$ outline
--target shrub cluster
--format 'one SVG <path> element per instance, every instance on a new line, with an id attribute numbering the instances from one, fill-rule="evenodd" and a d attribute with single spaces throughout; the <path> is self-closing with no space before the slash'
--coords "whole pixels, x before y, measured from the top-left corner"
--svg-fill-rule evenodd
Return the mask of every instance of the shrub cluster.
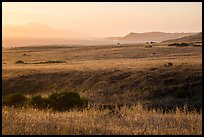
<path id="1" fill-rule="evenodd" d="M 29 106 L 31 106 L 35 108 L 40 108 L 41 109 L 49 107 L 48 106 L 48 102 L 46 98 L 43 98 L 39 95 L 35 95 L 31 97 L 28 102 L 27 102 Z"/>
<path id="2" fill-rule="evenodd" d="M 44 64 L 57 63 L 67 63 L 64 61 L 57 61 L 47 60 L 49 61 L 40 62 L 32 63 L 35 64 Z"/>
<path id="3" fill-rule="evenodd" d="M 197 47 L 202 47 L 202 44 L 195 44 L 192 46 Z"/>
<path id="4" fill-rule="evenodd" d="M 14 63 L 18 64 L 25 64 L 25 62 L 21 60 L 19 60 Z"/>
<path id="5" fill-rule="evenodd" d="M 60 93 L 56 92 L 51 94 L 50 94 L 47 99 L 47 101 L 49 105 L 49 107 L 50 107 L 56 110 L 68 110 L 68 109 L 81 107 L 87 104 L 88 103 L 87 100 L 81 99 L 78 93 L 72 92 L 62 92 Z"/>
<path id="6" fill-rule="evenodd" d="M 185 43 L 172 43 L 174 44 L 169 44 L 169 46 L 191 46 L 189 44 Z"/>
<path id="7" fill-rule="evenodd" d="M 169 67 L 173 66 L 173 63 L 169 62 L 170 63 L 164 64 L 165 67 Z"/>
<path id="8" fill-rule="evenodd" d="M 13 93 L 5 96 L 3 96 L 2 100 L 2 104 L 6 106 L 10 106 L 21 107 L 26 103 L 27 99 L 25 96 L 19 93 Z"/>
<path id="9" fill-rule="evenodd" d="M 49 97 L 41 97 L 41 95 L 35 95 L 29 98 L 27 98 L 23 95 L 18 93 L 14 93 L 7 95 L 6 94 L 3 98 L 3 105 L 8 106 L 21 107 L 26 106 L 30 106 L 36 108 L 42 109 L 46 109 L 46 108 L 55 110 L 62 111 L 68 110 L 74 108 L 79 108 L 86 107 L 88 104 L 88 100 L 85 98 L 81 98 L 79 94 L 75 92 L 54 92 L 47 96 Z"/>
<path id="10" fill-rule="evenodd" d="M 146 48 L 152 48 L 152 45 L 148 45 L 146 46 L 144 47 Z"/>

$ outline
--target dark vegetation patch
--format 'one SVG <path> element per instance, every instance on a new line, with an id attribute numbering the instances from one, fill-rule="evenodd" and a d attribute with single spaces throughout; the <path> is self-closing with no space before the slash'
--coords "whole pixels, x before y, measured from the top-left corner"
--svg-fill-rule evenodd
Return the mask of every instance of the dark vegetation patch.
<path id="1" fill-rule="evenodd" d="M 152 48 L 152 45 L 146 45 L 145 48 Z"/>
<path id="2" fill-rule="evenodd" d="M 41 109 L 49 107 L 48 106 L 48 99 L 44 98 L 40 95 L 34 95 L 29 99 L 28 104 L 28 105 L 33 107 L 36 108 L 40 108 Z"/>
<path id="3" fill-rule="evenodd" d="M 26 64 L 24 61 L 20 60 L 19 60 L 14 63 L 18 64 Z"/>
<path id="4" fill-rule="evenodd" d="M 21 60 L 19 60 L 14 63 L 19 64 L 49 64 L 62 63 L 67 63 L 65 61 L 55 60 L 57 61 L 52 60 L 44 61 L 40 62 L 28 63 Z"/>
<path id="5" fill-rule="evenodd" d="M 67 63 L 64 61 L 59 61 L 47 60 L 49 61 L 37 62 L 31 64 L 46 64 L 59 63 Z"/>
<path id="6" fill-rule="evenodd" d="M 186 46 L 190 46 L 190 44 L 186 43 L 174 43 L 172 44 L 167 45 L 170 46 L 176 46 L 181 47 Z"/>
<path id="7" fill-rule="evenodd" d="M 158 68 L 152 68 L 149 70 L 156 70 Z"/>
<path id="8" fill-rule="evenodd" d="M 18 93 L 14 93 L 3 96 L 3 105 L 7 106 L 22 107 L 32 107 L 42 109 L 50 109 L 54 110 L 63 111 L 69 110 L 75 108 L 82 108 L 87 106 L 88 105 L 88 101 L 86 98 L 80 97 L 80 95 L 78 93 L 74 92 L 55 92 L 50 94 L 49 93 L 48 97 L 42 97 L 39 95 L 35 95 L 30 98 L 26 98 L 23 94 Z"/>
<path id="9" fill-rule="evenodd" d="M 50 107 L 55 110 L 62 110 L 60 111 L 67 110 L 72 108 L 76 108 L 80 107 L 85 106 L 88 104 L 88 100 L 84 98 L 80 98 L 80 95 L 78 93 L 72 92 L 62 92 L 60 93 L 56 92 L 51 94 L 47 97 L 48 103 L 49 107 Z"/>
<path id="10" fill-rule="evenodd" d="M 5 96 L 3 96 L 2 101 L 2 105 L 10 106 L 21 107 L 24 105 L 27 99 L 23 94 L 17 93 L 12 93 L 14 94 L 9 94 Z"/>
<path id="11" fill-rule="evenodd" d="M 192 46 L 197 47 L 202 47 L 202 44 L 195 44 Z"/>
<path id="12" fill-rule="evenodd" d="M 173 63 L 169 62 L 170 63 L 164 64 L 165 67 L 169 67 L 173 66 Z"/>

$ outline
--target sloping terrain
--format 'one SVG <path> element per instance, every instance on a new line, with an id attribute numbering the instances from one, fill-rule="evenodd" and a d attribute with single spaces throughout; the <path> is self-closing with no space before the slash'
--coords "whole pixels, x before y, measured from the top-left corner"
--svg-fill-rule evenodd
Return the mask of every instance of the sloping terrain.
<path id="1" fill-rule="evenodd" d="M 202 42 L 202 31 L 201 33 L 189 36 L 183 37 L 178 39 L 174 39 L 163 41 L 161 42 L 164 43 L 178 43 L 187 42 L 185 43 L 194 42 Z"/>
<path id="2" fill-rule="evenodd" d="M 2 81 L 3 91 L 3 95 L 16 92 L 25 94 L 29 95 L 33 94 L 50 93 L 56 91 L 75 91 L 79 92 L 89 98 L 92 103 L 98 104 L 115 105 L 134 104 L 139 101 L 147 102 L 151 105 L 156 105 L 160 104 L 166 106 L 182 105 L 185 103 L 189 103 L 198 107 L 201 107 L 202 103 L 201 94 L 202 96 L 202 78 L 201 65 L 191 66 L 183 64 L 184 65 L 167 67 L 163 66 L 156 68 L 146 69 L 142 71 L 124 70 L 117 70 L 119 69 L 112 70 L 90 71 L 73 71 L 50 73 L 35 73 L 31 75 L 21 76 L 8 79 Z"/>
<path id="3" fill-rule="evenodd" d="M 186 36 L 194 35 L 196 33 L 170 33 L 158 32 L 154 32 L 138 33 L 134 33 L 132 32 L 127 35 L 123 37 L 110 37 L 105 39 L 116 40 L 131 41 L 157 41 L 155 42 L 162 41 L 172 39 L 180 38 Z"/>
<path id="4" fill-rule="evenodd" d="M 136 45 L 131 45 L 110 46 L 62 47 L 55 48 L 53 47 L 40 47 L 3 49 L 2 70 L 2 94 L 5 95 L 11 93 L 17 92 L 25 94 L 29 96 L 33 94 L 40 94 L 46 97 L 48 93 L 56 91 L 73 91 L 78 92 L 89 99 L 91 103 L 102 105 L 122 105 L 127 104 L 129 105 L 137 103 L 139 101 L 149 106 L 156 107 L 174 107 L 178 105 L 190 104 L 201 109 L 202 103 L 202 51 L 200 47 L 171 47 L 164 45 L 156 45 L 150 48 L 146 48 L 145 45 Z M 48 60 L 58 60 L 66 63 L 52 64 L 36 64 L 32 62 L 44 62 Z M 29 64 L 15 64 L 18 59 L 26 62 Z"/>

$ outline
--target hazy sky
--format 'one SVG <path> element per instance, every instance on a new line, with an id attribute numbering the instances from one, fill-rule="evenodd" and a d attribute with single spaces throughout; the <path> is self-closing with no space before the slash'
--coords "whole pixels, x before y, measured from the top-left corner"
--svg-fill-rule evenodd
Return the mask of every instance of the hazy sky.
<path id="1" fill-rule="evenodd" d="M 57 28 L 62 29 L 66 29 L 89 34 L 92 36 L 100 37 L 113 36 L 123 36 L 131 32 L 148 32 L 152 31 L 173 32 L 198 32 L 202 31 L 202 2 L 151 2 L 106 2 L 57 2 L 38 2 L 3 2 L 2 5 L 2 24 L 19 25 L 25 25 L 29 23 L 39 23 L 51 26 Z"/>

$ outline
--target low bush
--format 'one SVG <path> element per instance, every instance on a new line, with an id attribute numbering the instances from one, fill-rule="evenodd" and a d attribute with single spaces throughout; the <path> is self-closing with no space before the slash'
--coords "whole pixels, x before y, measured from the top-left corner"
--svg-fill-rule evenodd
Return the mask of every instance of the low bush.
<path id="1" fill-rule="evenodd" d="M 27 100 L 27 98 L 23 95 L 19 93 L 14 93 L 7 95 L 3 96 L 2 101 L 3 105 L 10 106 L 20 107 L 24 106 Z"/>
<path id="2" fill-rule="evenodd" d="M 146 46 L 144 47 L 146 48 L 152 48 L 152 45 L 148 45 Z"/>
<path id="3" fill-rule="evenodd" d="M 185 43 L 174 43 L 172 44 L 167 45 L 169 46 L 191 46 L 189 44 Z"/>
<path id="4" fill-rule="evenodd" d="M 48 106 L 48 102 L 46 98 L 43 98 L 39 95 L 35 95 L 31 97 L 28 102 L 28 105 L 33 107 L 36 108 L 47 108 Z"/>
<path id="5" fill-rule="evenodd" d="M 49 107 L 55 110 L 67 110 L 71 108 L 81 107 L 85 105 L 86 101 L 81 99 L 78 93 L 72 92 L 57 92 L 50 94 L 48 97 Z"/>
<path id="6" fill-rule="evenodd" d="M 188 46 L 190 45 L 186 43 L 182 43 L 177 46 Z"/>
<path id="7" fill-rule="evenodd" d="M 164 64 L 165 67 L 169 67 L 173 66 L 173 63 L 169 62 L 170 63 Z"/>
<path id="8" fill-rule="evenodd" d="M 24 95 L 18 93 L 12 94 L 7 95 L 3 97 L 3 105 L 8 106 L 30 106 L 35 108 L 44 109 L 51 109 L 55 110 L 62 111 L 68 110 L 74 108 L 79 108 L 86 107 L 88 104 L 88 100 L 85 98 L 81 98 L 79 94 L 75 92 L 53 92 L 55 93 L 51 93 L 47 98 L 42 98 L 41 95 L 35 95 L 30 98 L 27 99 Z"/>
<path id="9" fill-rule="evenodd" d="M 46 64 L 59 63 L 67 63 L 64 61 L 57 61 L 47 60 L 49 61 L 37 62 L 32 64 Z"/>
<path id="10" fill-rule="evenodd" d="M 195 44 L 192 46 L 197 47 L 202 47 L 202 44 Z"/>
<path id="11" fill-rule="evenodd" d="M 25 62 L 21 60 L 19 60 L 14 63 L 18 64 L 25 64 Z"/>

